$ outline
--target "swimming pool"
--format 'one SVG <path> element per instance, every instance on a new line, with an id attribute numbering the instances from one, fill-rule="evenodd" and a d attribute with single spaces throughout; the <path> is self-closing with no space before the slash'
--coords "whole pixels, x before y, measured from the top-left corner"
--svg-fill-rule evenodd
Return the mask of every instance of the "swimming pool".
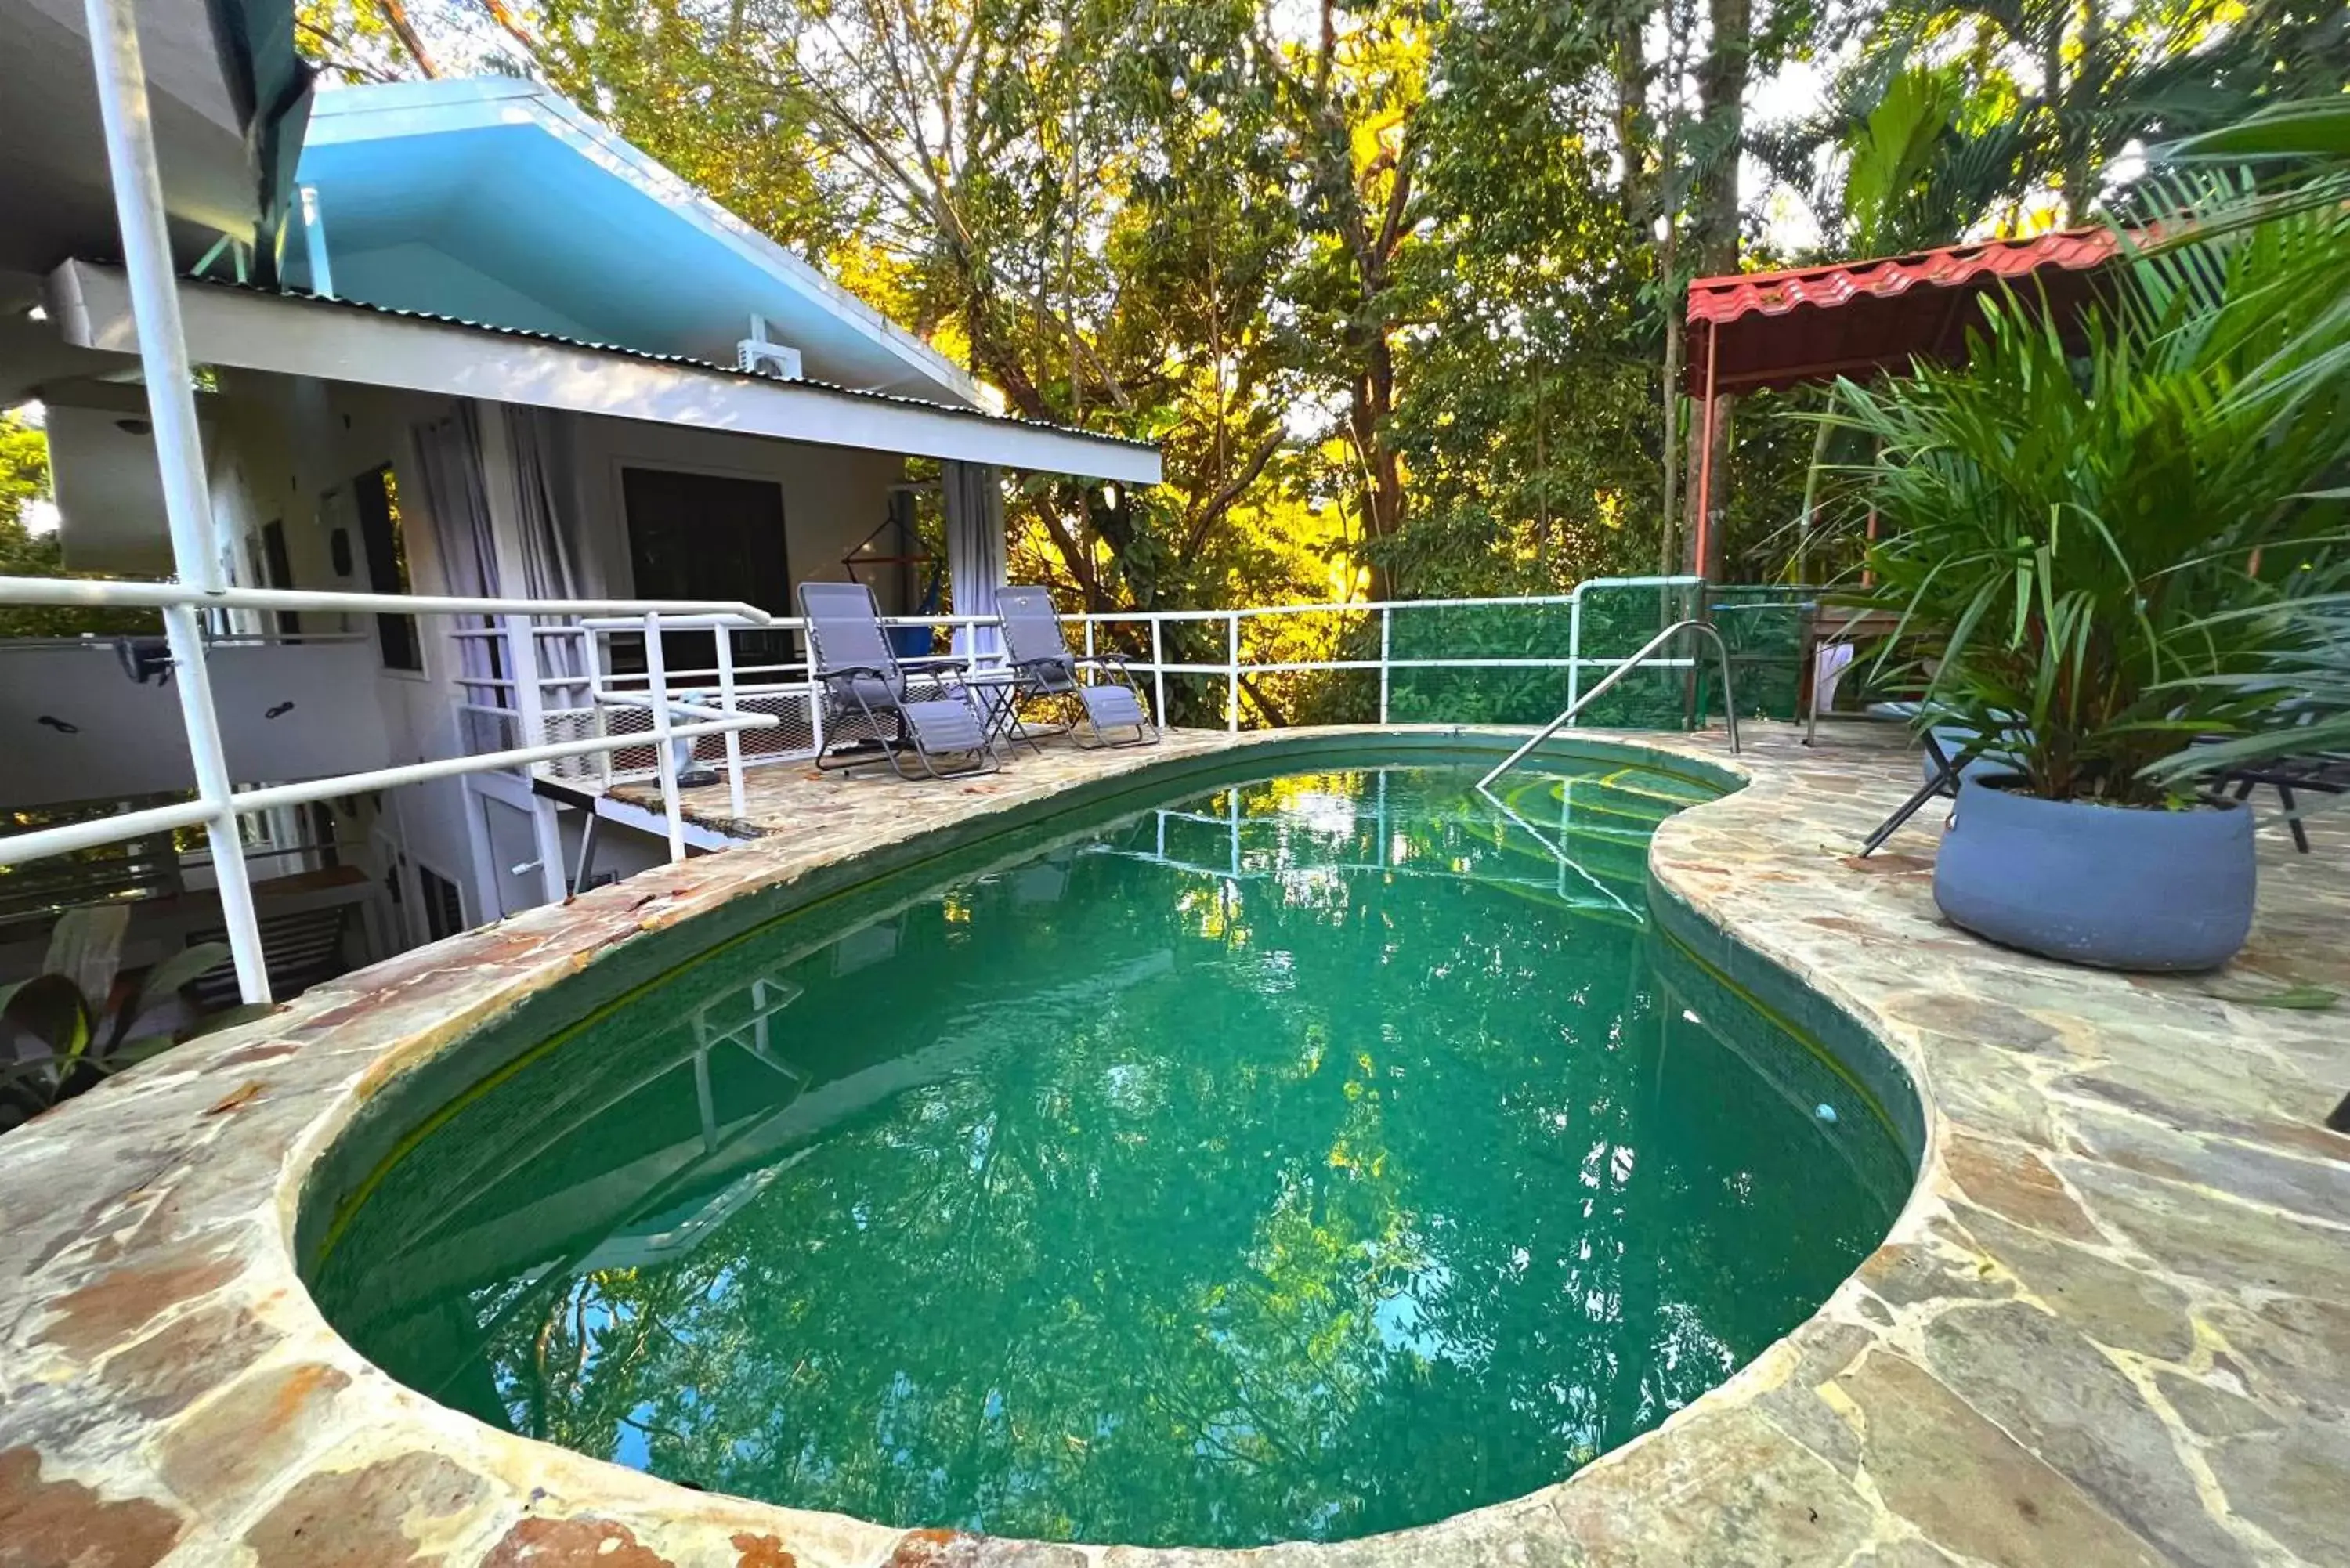
<path id="1" fill-rule="evenodd" d="M 1055 821 L 844 892 L 741 936 L 518 1049 L 429 1115 L 365 1178 L 314 1249 L 313 1294 L 352 1344 L 411 1386 L 488 1421 L 701 1487 L 902 1524 L 1081 1541 L 1233 1545 L 1399 1529 L 1534 1490 L 1665 1418 L 1808 1314 L 1887 1231 L 1912 1179 L 1904 1142 L 1854 1079 L 1652 928 L 1644 850 L 1656 821 L 1711 791 L 1672 774 L 1595 762 L 1513 776 L 1505 800 L 1472 791 L 1479 766 L 1362 767 L 1217 784 L 1086 822 Z"/>

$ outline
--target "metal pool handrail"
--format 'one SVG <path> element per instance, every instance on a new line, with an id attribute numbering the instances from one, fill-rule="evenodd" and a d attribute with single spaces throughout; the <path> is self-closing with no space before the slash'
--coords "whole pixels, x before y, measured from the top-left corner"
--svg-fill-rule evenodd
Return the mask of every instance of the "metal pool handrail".
<path id="1" fill-rule="evenodd" d="M 1545 726 L 1478 781 L 1478 788 L 1483 791 L 1575 718 L 1586 708 L 1647 660 L 1676 636 L 1690 629 L 1703 632 L 1713 642 L 1719 659 L 1730 750 L 1734 754 L 1741 751 L 1727 647 L 1718 629 L 1703 619 L 1690 618 L 1673 623 L 1620 664 L 1591 690 L 1580 695 Z"/>

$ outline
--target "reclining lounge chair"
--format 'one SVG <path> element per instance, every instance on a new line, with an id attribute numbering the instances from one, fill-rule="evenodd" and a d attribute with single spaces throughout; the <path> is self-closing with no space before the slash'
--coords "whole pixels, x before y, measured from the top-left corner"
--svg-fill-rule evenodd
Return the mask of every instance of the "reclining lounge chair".
<path id="1" fill-rule="evenodd" d="M 900 778 L 913 778 L 903 758 L 910 752 L 923 774 L 937 780 L 992 772 L 1000 765 L 993 750 L 986 713 L 951 669 L 928 670 L 910 674 L 891 651 L 868 587 L 858 583 L 806 582 L 797 592 L 807 627 L 812 673 L 824 704 L 826 742 L 816 762 L 819 769 L 846 769 L 885 760 Z M 910 693 L 924 685 L 937 694 L 918 699 Z"/>
<path id="2" fill-rule="evenodd" d="M 1048 593 L 1039 587 L 1006 587 L 997 591 L 997 606 L 1005 652 L 1016 695 L 1058 700 L 1070 714 L 1065 725 L 1076 741 L 1080 726 L 1090 739 L 1076 741 L 1082 747 L 1126 746 L 1157 742 L 1160 732 L 1145 708 L 1122 659 L 1116 656 L 1076 655 L 1068 649 Z M 1089 667 L 1107 673 L 1108 680 L 1090 684 L 1078 680 L 1080 670 Z M 1131 728 L 1132 739 L 1111 741 L 1107 732 Z"/>

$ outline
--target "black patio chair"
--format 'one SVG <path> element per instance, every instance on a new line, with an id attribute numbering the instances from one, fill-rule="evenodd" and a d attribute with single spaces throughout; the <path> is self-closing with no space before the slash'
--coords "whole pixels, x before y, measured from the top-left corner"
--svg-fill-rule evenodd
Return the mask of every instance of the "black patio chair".
<path id="1" fill-rule="evenodd" d="M 826 742 L 816 762 L 818 768 L 844 770 L 884 760 L 900 778 L 912 778 L 902 758 L 910 752 L 928 778 L 944 779 L 992 773 L 1001 765 L 994 753 L 989 714 L 962 683 L 951 660 L 899 661 L 889 645 L 869 587 L 864 584 L 807 582 L 797 589 L 811 650 L 811 670 L 825 706 Z M 961 765 L 942 765 L 942 758 L 964 758 Z M 913 695 L 923 685 L 935 695 Z"/>
<path id="2" fill-rule="evenodd" d="M 2309 853 L 2310 844 L 2297 797 L 2298 794 L 2350 794 L 2350 755 L 2335 753 L 2319 753 L 2274 759 L 2222 770 L 2210 779 L 2215 793 L 2231 790 L 2236 800 L 2247 800 L 2257 787 L 2273 787 L 2286 814 L 2286 819 L 2298 853 Z"/>

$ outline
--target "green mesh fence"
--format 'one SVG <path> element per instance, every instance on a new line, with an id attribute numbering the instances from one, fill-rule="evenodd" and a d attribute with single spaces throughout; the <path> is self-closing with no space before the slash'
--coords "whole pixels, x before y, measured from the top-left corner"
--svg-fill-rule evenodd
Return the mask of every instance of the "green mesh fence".
<path id="1" fill-rule="evenodd" d="M 1454 659 L 1567 659 L 1571 649 L 1571 607 L 1565 603 L 1399 606 L 1391 612 L 1389 660 Z M 1565 705 L 1568 672 L 1563 665 L 1547 668 L 1393 669 L 1390 676 L 1388 717 L 1398 722 L 1542 724 Z"/>
<path id="2" fill-rule="evenodd" d="M 1714 587 L 1709 594 L 1712 620 L 1727 645 L 1741 717 L 1762 717 L 1793 722 L 1798 715 L 1802 680 L 1803 627 L 1820 590 L 1788 585 L 1752 585 Z"/>

